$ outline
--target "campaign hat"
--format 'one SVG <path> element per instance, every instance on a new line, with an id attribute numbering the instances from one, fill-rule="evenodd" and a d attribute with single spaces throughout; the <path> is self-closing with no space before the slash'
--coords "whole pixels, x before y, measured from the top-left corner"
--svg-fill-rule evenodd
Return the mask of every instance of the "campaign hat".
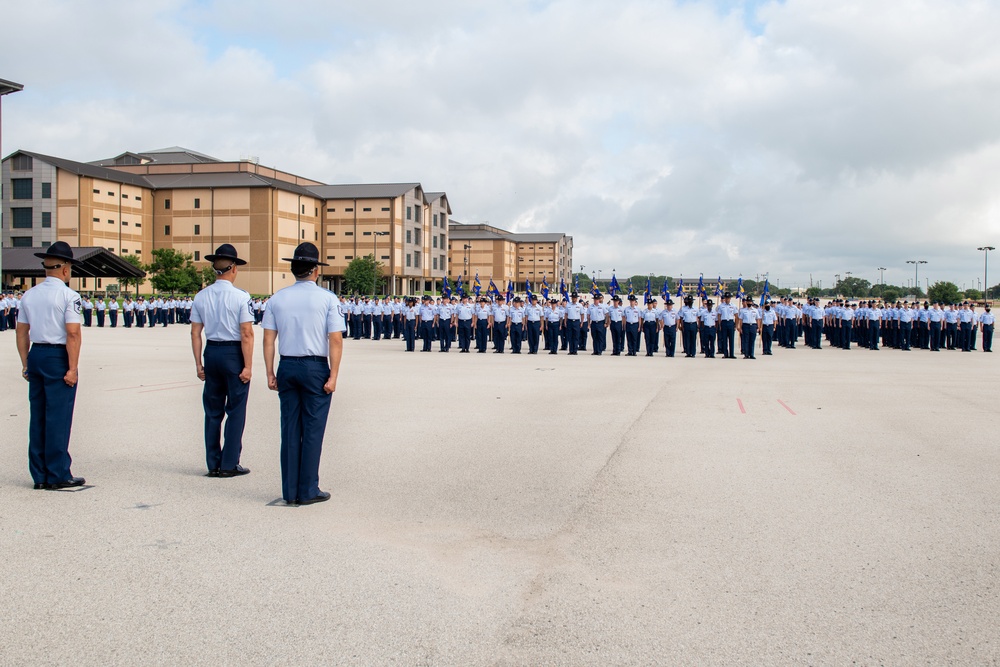
<path id="1" fill-rule="evenodd" d="M 49 246 L 42 252 L 34 253 L 35 256 L 43 259 L 48 258 L 60 259 L 71 264 L 79 264 L 80 260 L 75 260 L 72 249 L 69 244 L 63 241 L 56 241 Z"/>
<path id="2" fill-rule="evenodd" d="M 230 244 L 226 243 L 219 246 L 216 250 L 214 254 L 205 255 L 203 259 L 213 262 L 219 259 L 230 259 L 237 265 L 242 266 L 248 263 L 244 260 L 239 258 L 235 247 Z"/>
<path id="3" fill-rule="evenodd" d="M 328 264 L 320 261 L 318 248 L 312 242 L 303 242 L 297 246 L 294 252 L 293 257 L 289 258 L 282 258 L 282 261 L 307 263 L 322 266 L 329 266 Z"/>

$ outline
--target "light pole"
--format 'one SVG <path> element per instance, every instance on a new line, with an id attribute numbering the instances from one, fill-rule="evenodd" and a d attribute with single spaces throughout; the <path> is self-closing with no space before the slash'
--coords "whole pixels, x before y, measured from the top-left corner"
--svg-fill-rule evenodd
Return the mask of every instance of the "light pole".
<path id="1" fill-rule="evenodd" d="M 2 98 L 3 96 L 23 90 L 23 86 L 22 84 L 0 79 L 0 144 L 2 144 Z M 0 210 L 0 229 L 2 229 L 2 210 Z M 0 271 L 2 271 L 2 259 L 0 259 Z M 2 156 L 2 148 L 0 148 L 0 156 Z M 2 287 L 2 283 L 0 283 L 0 287 Z"/>
<path id="2" fill-rule="evenodd" d="M 988 281 L 988 252 L 996 249 L 991 246 L 984 246 L 977 249 L 984 252 L 984 278 L 983 282 L 984 288 L 984 301 L 988 301 L 988 292 L 989 288 Z"/>
<path id="3" fill-rule="evenodd" d="M 884 292 L 885 283 L 884 280 L 884 272 L 886 269 L 886 267 L 877 267 L 880 272 L 880 284 L 882 285 L 883 291 Z"/>
<path id="4" fill-rule="evenodd" d="M 389 231 L 373 231 L 373 256 L 375 263 L 375 271 L 376 283 L 375 287 L 376 293 L 378 292 L 379 264 L 379 260 L 377 250 L 377 239 L 381 236 L 389 236 Z"/>
<path id="5" fill-rule="evenodd" d="M 919 265 L 929 263 L 925 260 L 907 260 L 907 264 L 914 264 L 915 270 L 915 276 L 914 280 L 915 290 L 918 291 L 919 289 L 919 280 L 918 275 Z"/>

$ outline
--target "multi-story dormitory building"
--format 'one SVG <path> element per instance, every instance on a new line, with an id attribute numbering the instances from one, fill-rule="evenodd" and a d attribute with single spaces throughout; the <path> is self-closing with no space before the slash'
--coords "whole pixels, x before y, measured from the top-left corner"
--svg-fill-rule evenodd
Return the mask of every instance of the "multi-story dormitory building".
<path id="1" fill-rule="evenodd" d="M 306 239 L 316 244 L 329 267 L 323 267 L 322 281 L 334 291 L 342 292 L 344 271 L 352 259 L 374 253 L 384 266 L 387 294 L 411 294 L 438 290 L 449 271 L 448 250 L 451 207 L 445 192 L 426 193 L 420 183 L 329 185 L 247 161 L 225 161 L 178 147 L 138 153 L 127 152 L 113 158 L 85 163 L 19 150 L 2 161 L 3 247 L 40 247 L 61 239 L 75 246 L 95 246 L 150 262 L 154 248 L 173 248 L 191 254 L 198 267 L 207 265 L 202 258 L 222 243 L 232 243 L 249 264 L 241 270 L 240 286 L 255 294 L 270 294 L 294 281 L 283 258 L 291 256 L 296 245 Z M 107 287 L 95 280 L 75 279 L 74 289 L 101 292 Z"/>
<path id="2" fill-rule="evenodd" d="M 485 290 L 491 277 L 500 290 L 505 291 L 508 281 L 513 281 L 518 292 L 524 291 L 525 281 L 530 281 L 534 292 L 540 292 L 543 279 L 548 283 L 553 294 L 564 279 L 567 285 L 572 283 L 573 261 L 573 237 L 560 233 L 514 233 L 486 224 L 463 224 L 452 220 L 450 227 L 449 265 L 451 277 L 462 274 L 464 284 L 478 275 Z"/>

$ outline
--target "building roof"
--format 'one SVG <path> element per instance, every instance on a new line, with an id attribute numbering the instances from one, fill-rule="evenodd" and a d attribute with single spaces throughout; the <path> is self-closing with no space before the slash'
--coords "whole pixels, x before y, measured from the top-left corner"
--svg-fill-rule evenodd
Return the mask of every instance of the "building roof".
<path id="1" fill-rule="evenodd" d="M 74 258 L 82 263 L 74 265 L 72 271 L 74 277 L 144 278 L 147 274 L 103 247 L 74 247 Z M 40 247 L 32 248 L 3 248 L 2 253 L 2 270 L 4 274 L 27 277 L 44 277 L 45 272 L 41 265 L 41 261 L 34 253 L 45 251 Z"/>
<path id="2" fill-rule="evenodd" d="M 63 170 L 82 176 L 88 176 L 114 182 L 144 187 L 150 187 L 149 183 L 141 176 L 99 166 L 22 150 L 18 150 L 4 159 L 9 159 L 18 154 L 27 155 Z"/>
<path id="3" fill-rule="evenodd" d="M 387 198 L 402 196 L 415 188 L 422 188 L 419 182 L 411 183 L 369 184 L 355 184 L 308 186 L 308 190 L 314 195 L 323 199 L 354 199 Z"/>
<path id="4" fill-rule="evenodd" d="M 0 96 L 16 92 L 23 90 L 23 84 L 18 83 L 11 81 L 0 79 Z"/>
<path id="5" fill-rule="evenodd" d="M 150 174 L 145 177 L 152 188 L 159 189 L 186 188 L 224 188 L 253 187 L 271 187 L 307 196 L 315 196 L 305 187 L 296 185 L 292 183 L 247 172 L 218 172 L 214 173 Z"/>
<path id="6" fill-rule="evenodd" d="M 452 211 L 450 205 L 450 201 L 445 192 L 425 192 L 424 195 L 426 204 L 430 204 L 442 198 L 445 198 L 446 210 L 449 215 L 450 215 Z"/>
<path id="7" fill-rule="evenodd" d="M 549 242 L 559 242 L 568 236 L 562 233 L 512 233 L 508 235 L 511 239 L 521 243 L 534 242 L 538 242 L 542 243 Z"/>
<path id="8" fill-rule="evenodd" d="M 153 162 L 160 163 L 192 163 L 221 162 L 221 160 L 211 156 L 178 146 L 144 151 L 142 151 L 138 154 L 151 158 Z"/>

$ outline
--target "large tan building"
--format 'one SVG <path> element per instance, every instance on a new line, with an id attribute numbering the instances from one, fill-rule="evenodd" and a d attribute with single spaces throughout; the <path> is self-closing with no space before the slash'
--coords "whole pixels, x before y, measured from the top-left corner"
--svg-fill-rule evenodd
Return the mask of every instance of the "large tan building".
<path id="1" fill-rule="evenodd" d="M 241 286 L 255 294 L 270 294 L 294 281 L 283 258 L 291 256 L 296 245 L 305 239 L 316 244 L 330 266 L 323 269 L 322 280 L 334 291 L 344 291 L 344 270 L 353 258 L 376 253 L 387 280 L 385 293 L 408 294 L 437 290 L 448 271 L 447 251 L 450 205 L 445 193 L 426 194 L 420 183 L 365 185 L 330 185 L 245 161 L 226 162 L 179 147 L 127 154 L 86 164 L 20 150 L 3 160 L 3 247 L 39 247 L 61 239 L 75 246 L 96 246 L 149 263 L 155 248 L 172 248 L 191 254 L 197 267 L 208 266 L 203 257 L 222 243 L 231 243 L 250 264 L 242 271 Z M 85 291 L 102 291 L 108 286 L 81 280 L 74 286 Z"/>
<path id="2" fill-rule="evenodd" d="M 449 252 L 452 280 L 460 275 L 466 284 L 478 274 L 485 289 L 491 277 L 499 288 L 503 289 L 508 281 L 514 282 L 520 292 L 527 280 L 536 288 L 545 279 L 553 289 L 564 279 L 568 285 L 572 278 L 573 256 L 573 237 L 560 233 L 514 233 L 486 224 L 464 224 L 452 221 L 449 232 L 450 238 Z"/>

